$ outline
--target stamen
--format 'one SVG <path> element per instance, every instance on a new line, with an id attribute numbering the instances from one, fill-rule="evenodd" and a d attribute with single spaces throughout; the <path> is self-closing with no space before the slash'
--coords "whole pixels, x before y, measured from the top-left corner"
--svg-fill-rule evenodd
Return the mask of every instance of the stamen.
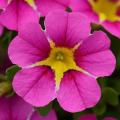
<path id="1" fill-rule="evenodd" d="M 76 50 L 80 47 L 80 43 L 76 44 L 72 49 L 73 52 L 75 52 L 75 50 Z"/>
<path id="2" fill-rule="evenodd" d="M 49 40 L 50 47 L 52 50 L 55 46 L 55 43 L 51 40 Z"/>

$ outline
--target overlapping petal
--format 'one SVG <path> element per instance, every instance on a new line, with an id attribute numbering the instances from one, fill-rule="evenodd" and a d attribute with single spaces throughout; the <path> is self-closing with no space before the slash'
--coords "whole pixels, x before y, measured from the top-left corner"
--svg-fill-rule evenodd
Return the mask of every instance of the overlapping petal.
<path id="1" fill-rule="evenodd" d="M 90 30 L 90 22 L 87 18 L 87 17 L 79 13 L 68 13 L 61 10 L 56 10 L 56 11 L 49 13 L 47 17 L 46 18 L 45 22 L 47 34 L 48 34 L 51 40 L 55 41 L 56 44 L 60 46 L 63 46 L 72 47 L 83 40 L 89 36 Z"/>
<path id="2" fill-rule="evenodd" d="M 38 24 L 39 20 L 38 13 L 29 5 L 23 0 L 12 0 L 8 5 L 4 11 L 0 13 L 0 23 L 4 26 L 11 30 L 17 30 L 23 26 L 27 23 L 32 22 L 37 22 Z"/>
<path id="3" fill-rule="evenodd" d="M 102 23 L 103 27 L 108 31 L 115 36 L 118 36 L 116 37 L 120 38 L 120 22 L 112 22 L 106 21 Z"/>
<path id="4" fill-rule="evenodd" d="M 101 91 L 99 86 L 96 80 L 96 79 L 93 78 L 85 75 L 79 72 L 75 71 L 74 72 L 70 72 L 65 74 L 64 79 L 63 77 L 61 84 L 59 92 L 58 90 L 58 95 L 57 97 L 58 101 L 62 107 L 64 109 L 70 112 L 76 112 L 81 111 L 87 108 L 89 108 L 95 105 L 96 105 L 96 104 L 99 100 L 101 95 Z"/>
<path id="5" fill-rule="evenodd" d="M 17 94 L 21 96 L 24 100 L 31 104 L 35 106 L 42 106 L 46 105 L 55 98 L 55 86 L 54 75 L 52 71 L 48 68 L 40 67 L 34 67 L 36 68 L 23 69 L 17 73 L 14 79 L 13 83 L 13 87 Z"/>
<path id="6" fill-rule="evenodd" d="M 13 41 L 10 44 L 8 51 L 9 56 L 11 60 L 14 64 L 18 64 L 19 66 L 24 67 L 35 63 L 46 58 L 48 56 L 50 48 L 49 45 L 48 41 L 46 37 L 42 31 L 40 25 L 36 23 L 30 23 L 32 24 L 28 24 L 26 27 L 22 27 L 19 32 L 19 36 L 15 37 Z"/>
<path id="7" fill-rule="evenodd" d="M 64 10 L 68 7 L 70 0 L 46 0 L 48 1 L 44 0 L 36 0 L 36 4 L 41 15 L 44 16 L 45 16 L 50 12 L 54 10 L 60 9 Z"/>
<path id="8" fill-rule="evenodd" d="M 30 114 L 32 113 L 32 109 L 33 109 L 31 105 L 30 105 L 24 101 L 22 100 L 23 99 L 17 96 L 16 96 L 9 98 L 1 97 L 0 100 L 0 119 L 3 120 L 7 120 L 11 119 L 12 120 L 12 119 L 19 120 L 23 120 L 27 119 Z"/>
<path id="9" fill-rule="evenodd" d="M 76 61 L 79 66 L 87 71 L 92 74 L 98 77 L 102 76 L 106 76 L 111 75 L 115 68 L 116 61 L 114 56 L 112 52 L 110 50 L 110 41 L 106 35 L 105 34 L 105 33 L 98 31 L 99 32 L 94 32 L 93 35 L 92 35 L 86 39 L 77 51 L 76 54 L 75 59 L 76 57 Z"/>

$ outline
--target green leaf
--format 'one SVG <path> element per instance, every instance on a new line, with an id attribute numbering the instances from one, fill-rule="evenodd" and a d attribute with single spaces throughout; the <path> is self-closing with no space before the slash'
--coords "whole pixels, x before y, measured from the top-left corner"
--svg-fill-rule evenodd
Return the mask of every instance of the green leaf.
<path id="1" fill-rule="evenodd" d="M 117 106 L 119 103 L 119 94 L 117 93 L 118 92 L 113 89 L 114 88 L 107 87 L 103 89 L 103 99 L 106 100 L 104 101 L 110 105 L 115 106 Z"/>
<path id="2" fill-rule="evenodd" d="M 50 103 L 46 106 L 44 107 L 40 107 L 36 109 L 39 111 L 40 115 L 45 116 L 49 113 L 52 108 L 52 103 Z"/>
<path id="3" fill-rule="evenodd" d="M 20 69 L 18 66 L 15 65 L 11 67 L 6 70 L 6 74 L 7 80 L 12 80 L 14 76 Z"/>
<path id="4" fill-rule="evenodd" d="M 106 106 L 103 100 L 101 100 L 93 109 L 94 113 L 99 116 L 104 114 L 106 111 Z"/>
<path id="5" fill-rule="evenodd" d="M 116 80 L 116 82 L 114 84 L 114 88 L 119 94 L 120 96 L 120 79 Z"/>

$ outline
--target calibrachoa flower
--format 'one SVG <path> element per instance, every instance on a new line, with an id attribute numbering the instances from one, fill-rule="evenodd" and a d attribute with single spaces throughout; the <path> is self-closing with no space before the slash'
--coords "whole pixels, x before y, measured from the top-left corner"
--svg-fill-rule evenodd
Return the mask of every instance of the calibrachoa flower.
<path id="1" fill-rule="evenodd" d="M 39 19 L 38 12 L 33 8 L 35 5 L 33 0 L 0 0 L 0 9 L 2 9 L 2 11 L 0 13 L 0 23 L 4 26 L 11 30 L 18 30 L 20 26 L 21 27 L 25 25 L 23 24 L 26 24 L 28 22 L 39 22 Z"/>
<path id="2" fill-rule="evenodd" d="M 95 114 L 89 114 L 85 115 L 82 115 L 79 120 L 97 120 L 97 118 Z M 106 117 L 102 120 L 117 120 L 115 118 L 111 117 Z"/>
<path id="3" fill-rule="evenodd" d="M 13 97 L 8 98 L 6 97 L 1 97 L 0 100 L 0 120 L 26 120 L 31 114 L 33 110 L 32 106 L 27 103 L 20 98 L 21 97 L 15 96 Z"/>
<path id="4" fill-rule="evenodd" d="M 78 0 L 77 4 L 76 5 L 77 10 L 83 13 L 88 16 L 90 17 L 88 18 L 90 18 L 92 22 L 103 25 L 103 27 L 114 35 L 120 38 L 120 0 Z"/>
<path id="5" fill-rule="evenodd" d="M 35 111 L 31 105 L 27 103 L 21 98 L 17 96 L 12 96 L 14 97 L 1 97 L 0 100 L 0 120 L 57 120 L 57 118 L 56 114 L 54 110 L 52 110 L 47 114 L 49 115 L 44 116 L 44 117 L 40 115 L 37 111 Z"/>
<path id="6" fill-rule="evenodd" d="M 80 111 L 93 106 L 99 101 L 101 94 L 100 88 L 95 78 L 102 76 L 109 76 L 113 71 L 115 67 L 115 58 L 110 49 L 110 42 L 107 36 L 101 31 L 95 32 L 90 36 L 90 23 L 87 17 L 79 13 L 69 13 L 59 10 L 49 13 L 45 20 L 46 32 L 42 31 L 39 24 L 32 23 L 20 30 L 19 34 L 11 43 L 9 47 L 8 53 L 11 60 L 14 64 L 16 64 L 23 68 L 18 72 L 14 78 L 13 83 L 13 87 L 17 94 L 21 96 L 25 100 L 31 104 L 35 106 L 43 106 L 47 104 L 56 98 L 60 104 L 62 108 L 66 110 L 71 112 L 75 112 Z"/>
<path id="7" fill-rule="evenodd" d="M 40 116 L 38 112 L 34 112 L 32 115 L 30 120 L 57 120 L 57 118 L 56 114 L 54 110 L 52 110 L 47 114 L 49 115 L 44 116 Z"/>

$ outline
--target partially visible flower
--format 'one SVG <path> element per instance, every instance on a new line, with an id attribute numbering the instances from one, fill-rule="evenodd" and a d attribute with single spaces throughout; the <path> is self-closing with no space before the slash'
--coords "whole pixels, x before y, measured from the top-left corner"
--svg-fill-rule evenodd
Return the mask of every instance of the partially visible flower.
<path id="1" fill-rule="evenodd" d="M 79 13 L 69 13 L 59 10 L 49 13 L 45 20 L 46 32 L 42 31 L 39 24 L 31 23 L 19 31 L 19 35 L 12 41 L 9 47 L 8 53 L 11 60 L 14 64 L 18 64 L 22 69 L 15 76 L 13 82 L 13 87 L 17 94 L 21 96 L 25 100 L 31 104 L 35 106 L 42 106 L 46 105 L 51 101 L 57 98 L 58 102 L 60 103 L 61 107 L 68 111 L 73 112 L 81 111 L 87 108 L 94 106 L 99 100 L 101 95 L 101 91 L 99 86 L 96 80 L 98 77 L 111 75 L 115 67 L 116 61 L 114 56 L 110 49 L 110 41 L 106 35 L 106 34 L 100 31 L 94 33 L 90 36 L 90 23 L 87 17 Z"/>
<path id="2" fill-rule="evenodd" d="M 9 98 L 5 97 L 0 97 L 0 120 L 27 120 L 28 117 L 32 114 L 33 110 L 32 106 L 27 103 L 26 102 L 22 100 L 23 99 L 17 96 L 14 96 Z"/>
<path id="3" fill-rule="evenodd" d="M 85 114 L 87 115 L 83 115 L 77 120 L 97 120 L 97 118 L 95 114 Z M 113 117 L 106 117 L 102 120 L 118 120 Z"/>
<path id="4" fill-rule="evenodd" d="M 34 112 L 32 115 L 30 120 L 57 120 L 57 118 L 56 114 L 54 110 L 52 110 L 45 116 L 39 116 L 41 115 L 37 112 Z"/>
<path id="5" fill-rule="evenodd" d="M 52 110 L 47 114 L 49 115 L 43 116 L 42 116 L 36 111 L 35 111 L 31 105 L 27 103 L 21 98 L 16 95 L 15 96 L 9 97 L 0 97 L 0 120 L 57 120 L 57 118 L 56 114 L 54 110 Z"/>
<path id="6" fill-rule="evenodd" d="M 28 22 L 39 22 L 39 16 L 37 11 L 33 8 L 34 4 L 34 0 L 0 0 L 1 5 L 0 6 L 0 23 L 4 26 L 11 30 L 17 30 L 23 26 Z"/>
<path id="7" fill-rule="evenodd" d="M 97 118 L 95 114 L 85 114 L 87 115 L 83 115 L 77 120 L 97 120 Z"/>
<path id="8" fill-rule="evenodd" d="M 107 30 L 112 34 L 120 38 L 120 0 L 75 0 L 76 1 L 76 4 L 74 5 L 74 9 L 78 9 L 76 10 L 79 11 L 83 13 L 88 16 L 91 20 L 91 22 L 95 23 L 100 24 Z M 73 1 L 75 1 L 73 0 L 71 0 Z"/>

